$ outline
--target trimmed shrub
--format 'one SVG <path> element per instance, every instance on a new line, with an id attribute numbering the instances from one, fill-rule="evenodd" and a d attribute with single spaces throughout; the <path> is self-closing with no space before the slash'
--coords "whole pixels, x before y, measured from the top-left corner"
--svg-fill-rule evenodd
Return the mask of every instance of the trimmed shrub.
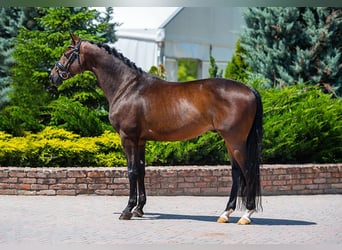
<path id="1" fill-rule="evenodd" d="M 260 90 L 263 99 L 264 107 L 264 121 L 263 162 L 272 163 L 322 163 L 326 162 L 331 163 L 338 162 L 342 162 L 342 99 L 336 99 L 322 92 L 318 87 L 314 86 L 297 85 L 278 90 L 274 89 L 266 90 Z"/>
<path id="2" fill-rule="evenodd" d="M 86 166 L 125 166 L 126 162 L 118 134 L 107 131 L 99 137 L 82 137 L 66 130 L 48 127 L 38 134 L 27 134 L 23 137 L 13 137 L 3 132 L 0 133 L 0 166 L 19 166 L 42 167 L 63 167 Z"/>
<path id="3" fill-rule="evenodd" d="M 217 133 L 213 132 L 208 132 L 203 135 L 191 140 L 186 141 L 168 142 L 148 142 L 146 149 L 146 160 L 147 164 L 154 165 L 214 165 L 227 164 L 228 159 L 224 141 Z"/>

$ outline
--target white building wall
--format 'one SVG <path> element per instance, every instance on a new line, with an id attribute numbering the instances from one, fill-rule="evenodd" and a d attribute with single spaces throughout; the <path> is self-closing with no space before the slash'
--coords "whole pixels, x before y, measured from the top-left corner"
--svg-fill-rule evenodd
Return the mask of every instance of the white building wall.
<path id="1" fill-rule="evenodd" d="M 157 65 L 157 45 L 154 41 L 138 40 L 130 38 L 120 38 L 114 45 L 114 47 L 126 57 L 136 64 L 137 66 L 141 68 L 145 71 L 149 70 L 152 65 Z"/>
<path id="2" fill-rule="evenodd" d="M 210 8 L 196 7 L 192 8 L 185 8 L 165 26 L 165 45 L 164 56 L 172 58 L 186 58 L 197 59 L 202 62 L 202 71 L 199 77 L 204 78 L 209 76 L 208 70 L 209 66 L 209 59 L 210 53 L 214 57 L 219 68 L 224 70 L 228 62 L 234 54 L 235 44 L 244 24 L 244 20 L 240 8 L 235 7 L 219 8 L 214 7 Z"/>
<path id="3" fill-rule="evenodd" d="M 157 65 L 161 61 L 164 63 L 167 73 L 167 79 L 173 81 L 177 81 L 177 59 L 195 59 L 201 62 L 199 77 L 204 78 L 208 77 L 209 59 L 210 52 L 215 59 L 219 68 L 224 70 L 228 62 L 231 58 L 234 52 L 236 42 L 244 24 L 244 20 L 239 7 L 227 7 L 223 8 L 211 7 L 186 7 L 181 10 L 163 26 L 158 29 L 152 30 L 141 30 L 140 33 L 136 30 L 128 31 L 121 31 L 117 32 L 118 40 L 114 45 L 118 50 L 144 70 L 148 71 L 152 65 Z M 160 31 L 166 32 L 163 41 L 163 48 L 160 52 L 157 41 L 160 41 Z M 162 56 L 161 60 L 158 57 Z"/>

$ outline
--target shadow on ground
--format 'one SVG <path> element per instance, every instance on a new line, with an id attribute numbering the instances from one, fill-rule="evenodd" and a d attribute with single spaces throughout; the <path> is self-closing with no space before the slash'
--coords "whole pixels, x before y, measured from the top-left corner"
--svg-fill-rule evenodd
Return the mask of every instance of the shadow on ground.
<path id="1" fill-rule="evenodd" d="M 147 220 L 189 220 L 207 222 L 216 222 L 218 217 L 216 216 L 193 215 L 180 214 L 160 213 L 145 213 L 142 218 L 134 218 L 132 219 Z M 256 225 L 277 226 L 301 226 L 316 225 L 317 223 L 309 221 L 299 220 L 288 219 L 266 218 L 252 218 L 252 224 Z M 237 223 L 240 217 L 230 217 L 230 223 Z"/>

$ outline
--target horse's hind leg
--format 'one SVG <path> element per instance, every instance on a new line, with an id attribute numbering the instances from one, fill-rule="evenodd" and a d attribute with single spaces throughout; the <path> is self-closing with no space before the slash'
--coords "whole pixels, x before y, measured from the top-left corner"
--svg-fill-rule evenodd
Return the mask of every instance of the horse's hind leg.
<path id="1" fill-rule="evenodd" d="M 248 182 L 249 181 L 250 181 L 247 175 L 248 175 L 248 169 L 246 168 L 247 160 L 248 162 L 247 155 L 247 147 L 246 143 L 239 143 L 241 144 L 236 144 L 232 148 L 232 153 L 241 169 L 240 186 L 241 191 L 240 192 L 243 204 L 247 205 L 246 206 L 246 210 L 244 214 L 239 220 L 236 224 L 242 225 L 246 225 L 251 223 L 251 218 L 250 220 L 251 215 L 255 212 L 255 195 L 252 194 L 253 190 L 250 190 L 250 186 Z"/>
<path id="2" fill-rule="evenodd" d="M 222 223 L 228 223 L 229 221 L 229 216 L 233 213 L 236 208 L 238 189 L 239 191 L 239 181 L 241 172 L 240 168 L 232 157 L 230 153 L 230 159 L 232 166 L 232 185 L 229 199 L 225 210 L 218 219 L 217 222 Z"/>
<path id="3" fill-rule="evenodd" d="M 250 217 L 255 210 L 255 200 L 252 199 L 250 194 L 251 190 L 248 189 L 248 185 L 246 176 L 247 172 L 246 166 L 247 158 L 247 147 L 245 141 L 241 140 L 232 141 L 233 136 L 230 137 L 226 136 L 227 139 L 225 140 L 228 151 L 232 164 L 232 176 L 233 182 L 230 197 L 226 209 L 223 214 L 219 217 L 218 222 L 229 222 L 229 215 L 236 209 L 237 195 L 240 188 L 242 197 L 247 209 L 244 215 L 239 219 L 238 224 L 245 225 L 251 223 Z"/>

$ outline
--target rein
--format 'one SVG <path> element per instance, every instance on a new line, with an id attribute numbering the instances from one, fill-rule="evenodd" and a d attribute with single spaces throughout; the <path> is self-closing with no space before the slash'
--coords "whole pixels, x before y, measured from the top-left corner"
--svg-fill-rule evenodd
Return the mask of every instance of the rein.
<path id="1" fill-rule="evenodd" d="M 72 64 L 76 59 L 77 57 L 78 64 L 82 72 L 82 69 L 79 55 L 80 51 L 80 46 L 82 42 L 81 38 L 78 43 L 74 46 L 73 45 L 69 45 L 68 48 L 74 49 L 67 54 L 65 53 L 63 54 L 68 60 L 65 66 L 58 61 L 57 61 L 55 65 L 57 69 L 58 76 L 63 80 L 65 80 L 71 77 L 72 75 L 69 70 L 69 69 Z"/>

